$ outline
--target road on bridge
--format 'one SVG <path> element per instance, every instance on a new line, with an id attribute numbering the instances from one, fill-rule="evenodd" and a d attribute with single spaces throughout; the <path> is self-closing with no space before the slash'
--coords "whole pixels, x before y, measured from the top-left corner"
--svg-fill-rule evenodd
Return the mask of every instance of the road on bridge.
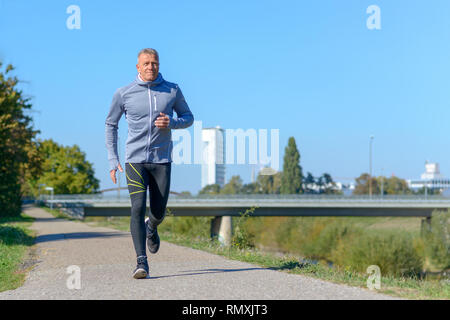
<path id="1" fill-rule="evenodd" d="M 300 299 L 393 299 L 395 298 L 365 289 L 335 284 L 305 276 L 267 269 L 259 266 L 232 260 L 216 255 L 164 242 L 161 243 L 160 251 L 154 255 L 149 254 L 150 278 L 138 280 L 131 277 L 136 261 L 130 233 L 107 228 L 89 226 L 85 223 L 55 218 L 44 210 L 31 205 L 24 207 L 24 212 L 36 219 L 31 228 L 37 232 L 36 242 L 32 249 L 33 254 L 30 260 L 34 265 L 29 271 L 24 285 L 17 289 L 0 293 L 0 300 L 11 299 L 159 299 L 196 300 L 255 299 L 259 300 Z M 77 274 L 81 275 L 78 283 L 76 278 Z"/>

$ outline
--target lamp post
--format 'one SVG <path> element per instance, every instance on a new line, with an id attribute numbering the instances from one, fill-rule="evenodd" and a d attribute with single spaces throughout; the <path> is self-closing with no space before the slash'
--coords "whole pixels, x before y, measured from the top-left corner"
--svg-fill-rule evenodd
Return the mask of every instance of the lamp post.
<path id="1" fill-rule="evenodd" d="M 41 187 L 46 186 L 46 184 L 42 184 L 42 183 L 37 186 L 39 186 L 38 193 L 38 197 L 39 201 L 43 200 L 41 198 Z"/>
<path id="2" fill-rule="evenodd" d="M 374 137 L 373 135 L 370 136 L 369 147 L 369 196 L 371 199 L 372 195 L 372 159 L 372 144 Z"/>
<path id="3" fill-rule="evenodd" d="M 51 187 L 46 187 L 45 190 L 51 191 L 51 198 L 50 209 L 54 208 L 53 207 L 54 191 L 55 190 Z"/>

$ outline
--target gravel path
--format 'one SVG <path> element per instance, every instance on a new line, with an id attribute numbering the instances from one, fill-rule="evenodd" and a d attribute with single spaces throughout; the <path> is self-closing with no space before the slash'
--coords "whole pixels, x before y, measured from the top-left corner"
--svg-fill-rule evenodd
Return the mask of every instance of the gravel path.
<path id="1" fill-rule="evenodd" d="M 36 219 L 32 226 L 38 235 L 33 250 L 34 267 L 30 270 L 23 286 L 15 290 L 0 292 L 0 299 L 145 299 L 209 300 L 238 299 L 272 300 L 285 299 L 291 300 L 306 299 L 398 299 L 364 289 L 335 284 L 305 276 L 270 270 L 251 264 L 227 259 L 223 257 L 197 250 L 163 242 L 159 252 L 153 256 L 149 254 L 150 278 L 138 280 L 132 278 L 131 274 L 135 267 L 136 260 L 130 233 L 107 228 L 92 227 L 80 222 L 56 219 L 44 210 L 33 206 L 24 206 L 24 212 Z M 74 265 L 79 268 L 81 288 L 76 289 L 75 273 L 68 273 L 67 268 Z"/>

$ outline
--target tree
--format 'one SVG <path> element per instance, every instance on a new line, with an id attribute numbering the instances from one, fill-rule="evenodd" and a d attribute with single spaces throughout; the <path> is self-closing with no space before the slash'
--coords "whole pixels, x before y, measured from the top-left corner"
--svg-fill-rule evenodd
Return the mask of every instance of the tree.
<path id="1" fill-rule="evenodd" d="M 259 173 L 257 178 L 257 182 L 260 186 L 261 190 L 261 193 L 266 194 L 280 194 L 281 186 L 282 174 L 281 172 L 277 172 L 277 173 L 270 175 L 261 174 Z"/>
<path id="2" fill-rule="evenodd" d="M 322 178 L 323 184 L 323 188 L 321 191 L 321 193 L 328 194 L 342 194 L 342 191 L 337 190 L 336 188 L 336 184 L 333 180 L 330 174 L 326 173 L 324 173 L 321 178 Z"/>
<path id="3" fill-rule="evenodd" d="M 283 169 L 281 184 L 280 193 L 285 194 L 296 194 L 302 192 L 302 169 L 299 163 L 300 161 L 300 154 L 297 148 L 296 143 L 294 137 L 289 137 L 288 144 L 285 150 Z"/>
<path id="4" fill-rule="evenodd" d="M 323 190 L 325 186 L 324 178 L 325 177 L 321 176 L 316 179 L 316 184 L 318 189 L 318 193 L 322 193 L 322 189 Z"/>
<path id="5" fill-rule="evenodd" d="M 209 184 L 202 188 L 199 192 L 199 194 L 219 194 L 221 190 L 221 188 L 219 184 Z"/>
<path id="6" fill-rule="evenodd" d="M 311 172 L 308 172 L 306 178 L 302 181 L 304 181 L 303 188 L 305 193 L 312 194 L 341 194 L 342 192 L 336 189 L 336 185 L 332 178 L 330 174 L 325 173 L 321 176 L 317 178 L 314 177 Z"/>
<path id="7" fill-rule="evenodd" d="M 373 177 L 370 179 L 372 184 L 372 195 L 381 195 L 381 186 L 383 183 L 383 195 L 404 194 L 413 194 L 412 190 L 408 186 L 406 180 L 394 176 L 389 178 L 379 176 L 381 177 Z M 356 179 L 356 185 L 353 194 L 360 195 L 369 194 L 369 174 L 364 173 Z"/>
<path id="8" fill-rule="evenodd" d="M 35 138 L 40 131 L 32 129 L 32 118 L 24 114 L 27 108 L 31 110 L 32 106 L 29 102 L 29 98 L 25 98 L 20 90 L 16 88 L 19 80 L 15 77 L 6 76 L 14 69 L 12 65 L 8 65 L 3 73 L 1 70 L 3 65 L 0 61 L 0 209 L 0 215 L 5 216 L 16 216 L 21 214 L 22 196 L 28 195 L 29 191 L 28 180 L 37 178 L 41 171 L 42 159 L 38 153 Z"/>
<path id="9" fill-rule="evenodd" d="M 89 194 L 97 192 L 99 188 L 99 180 L 95 178 L 92 164 L 86 160 L 85 153 L 76 145 L 69 147 L 62 146 L 50 139 L 49 140 L 39 141 L 39 151 L 45 160 L 43 166 L 43 173 L 36 182 L 34 189 L 40 184 L 45 184 L 54 188 L 54 194 Z"/>
<path id="10" fill-rule="evenodd" d="M 391 177 L 387 179 L 383 177 L 380 177 L 376 179 L 381 183 L 381 179 L 384 179 L 383 184 L 383 193 L 386 194 L 412 194 L 412 190 L 410 190 L 405 180 L 394 176 Z"/>
<path id="11" fill-rule="evenodd" d="M 304 193 L 306 193 L 310 194 L 315 193 L 314 187 L 316 183 L 315 179 L 311 172 L 307 172 L 306 178 L 303 181 L 303 187 Z"/>
<path id="12" fill-rule="evenodd" d="M 358 195 L 364 195 L 369 194 L 369 180 L 370 180 L 372 184 L 372 193 L 373 195 L 381 193 L 377 182 L 377 179 L 373 176 L 369 179 L 369 175 L 368 173 L 364 173 L 359 176 L 361 177 L 356 178 L 356 185 L 354 191 L 353 189 L 353 194 Z"/>
<path id="13" fill-rule="evenodd" d="M 259 183 L 258 182 L 254 182 L 252 183 L 244 184 L 241 189 L 240 193 L 245 194 L 256 194 L 261 193 L 261 187 Z"/>
<path id="14" fill-rule="evenodd" d="M 428 188 L 423 187 L 421 188 L 420 188 L 414 192 L 413 193 L 417 195 L 425 195 L 423 194 L 432 195 L 441 195 L 443 190 L 442 189 L 432 188 L 428 187 Z"/>
<path id="15" fill-rule="evenodd" d="M 242 180 L 239 175 L 236 175 L 231 177 L 230 181 L 226 184 L 224 186 L 221 190 L 220 193 L 223 194 L 237 194 L 241 193 L 242 187 L 243 185 Z"/>

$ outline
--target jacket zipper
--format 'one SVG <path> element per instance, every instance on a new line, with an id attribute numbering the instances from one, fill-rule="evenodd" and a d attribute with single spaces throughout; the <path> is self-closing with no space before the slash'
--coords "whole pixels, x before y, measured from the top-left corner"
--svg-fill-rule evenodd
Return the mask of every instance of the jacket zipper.
<path id="1" fill-rule="evenodd" d="M 149 157 L 150 153 L 150 147 L 151 135 L 152 117 L 151 99 L 151 94 L 150 85 L 148 85 L 148 90 L 149 108 L 150 113 L 149 118 L 149 135 L 148 140 L 147 151 L 148 155 L 147 156 L 147 161 L 150 161 Z"/>
<path id="2" fill-rule="evenodd" d="M 156 96 L 157 95 L 152 96 L 154 97 L 154 111 L 157 111 Z"/>

